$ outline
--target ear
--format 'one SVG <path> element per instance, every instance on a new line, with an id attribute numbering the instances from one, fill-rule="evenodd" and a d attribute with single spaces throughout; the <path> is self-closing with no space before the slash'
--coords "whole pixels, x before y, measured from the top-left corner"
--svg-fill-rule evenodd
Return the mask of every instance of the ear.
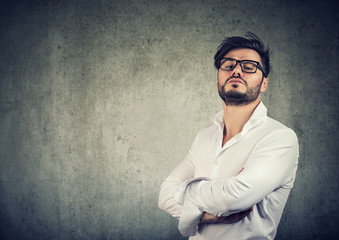
<path id="1" fill-rule="evenodd" d="M 261 87 L 260 92 L 265 92 L 267 90 L 269 78 L 264 77 Z"/>

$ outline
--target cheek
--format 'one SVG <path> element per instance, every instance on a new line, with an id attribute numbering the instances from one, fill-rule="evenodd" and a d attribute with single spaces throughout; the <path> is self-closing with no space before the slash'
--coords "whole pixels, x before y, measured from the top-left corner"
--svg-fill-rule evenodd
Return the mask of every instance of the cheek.
<path id="1" fill-rule="evenodd" d="M 219 70 L 218 72 L 217 79 L 220 83 L 224 82 L 228 77 L 228 73 L 224 71 Z"/>
<path id="2" fill-rule="evenodd" d="M 246 80 L 248 84 L 252 86 L 259 87 L 261 83 L 261 81 L 263 86 L 265 79 L 262 83 L 262 76 L 255 74 L 249 75 L 248 73 L 248 76 L 243 76 L 244 80 Z"/>

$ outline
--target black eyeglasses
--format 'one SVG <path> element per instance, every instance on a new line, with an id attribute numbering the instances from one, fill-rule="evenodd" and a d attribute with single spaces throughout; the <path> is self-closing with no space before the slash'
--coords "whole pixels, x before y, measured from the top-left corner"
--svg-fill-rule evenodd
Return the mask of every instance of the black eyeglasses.
<path id="1" fill-rule="evenodd" d="M 260 63 L 256 61 L 250 60 L 238 60 L 231 58 L 222 58 L 220 64 L 220 69 L 226 71 L 232 71 L 237 65 L 239 63 L 243 72 L 248 73 L 256 73 L 257 69 L 259 68 L 263 73 L 266 78 L 266 74 L 264 69 Z"/>

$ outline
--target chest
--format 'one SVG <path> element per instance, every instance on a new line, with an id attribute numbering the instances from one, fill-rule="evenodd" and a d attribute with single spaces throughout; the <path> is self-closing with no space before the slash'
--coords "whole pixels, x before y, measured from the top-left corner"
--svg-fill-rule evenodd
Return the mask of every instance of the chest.
<path id="1" fill-rule="evenodd" d="M 194 153 L 195 171 L 195 177 L 208 177 L 212 179 L 226 178 L 230 177 L 235 176 L 240 172 L 250 157 L 255 147 L 253 143 L 251 138 L 244 138 L 239 140 L 235 139 L 233 140 L 234 142 L 229 145 L 226 144 L 224 147 L 221 147 L 222 143 L 222 138 L 218 141 L 212 142 L 206 142 L 197 149 L 196 148 Z"/>

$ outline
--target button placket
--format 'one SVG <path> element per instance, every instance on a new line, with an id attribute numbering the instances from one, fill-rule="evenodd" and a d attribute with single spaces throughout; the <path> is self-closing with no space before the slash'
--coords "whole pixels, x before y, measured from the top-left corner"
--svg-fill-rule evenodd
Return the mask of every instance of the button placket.
<path id="1" fill-rule="evenodd" d="M 219 158 L 220 157 L 216 156 L 213 162 L 213 165 L 211 169 L 211 177 L 212 179 L 216 177 L 219 166 L 220 165 Z"/>

